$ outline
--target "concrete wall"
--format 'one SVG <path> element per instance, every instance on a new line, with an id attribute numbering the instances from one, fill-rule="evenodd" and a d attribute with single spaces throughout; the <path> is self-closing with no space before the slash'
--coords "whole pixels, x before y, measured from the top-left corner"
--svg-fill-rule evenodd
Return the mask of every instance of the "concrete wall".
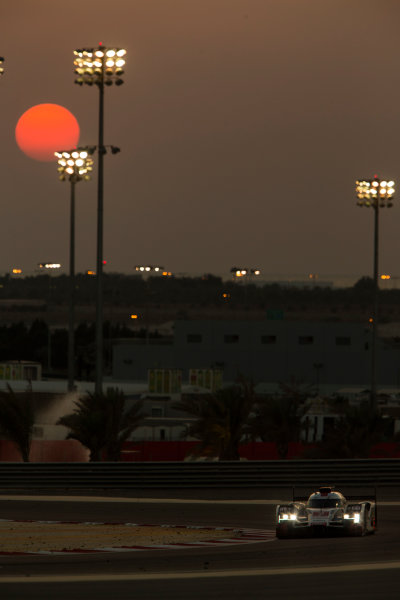
<path id="1" fill-rule="evenodd" d="M 60 441 L 44 440 L 33 440 L 29 457 L 31 462 L 87 462 L 89 457 L 89 453 L 80 443 L 75 440 L 64 440 Z M 0 462 L 21 462 L 21 457 L 13 443 L 7 440 L 0 440 Z"/>

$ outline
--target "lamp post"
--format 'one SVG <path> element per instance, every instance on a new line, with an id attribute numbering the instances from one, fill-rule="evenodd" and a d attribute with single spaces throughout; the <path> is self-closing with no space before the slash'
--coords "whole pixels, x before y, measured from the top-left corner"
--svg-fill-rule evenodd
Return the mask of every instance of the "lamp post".
<path id="1" fill-rule="evenodd" d="M 98 151 L 98 179 L 97 210 L 98 214 L 97 223 L 97 252 L 96 275 L 97 284 L 96 303 L 96 368 L 95 393 L 102 393 L 103 367 L 103 176 L 103 158 L 106 151 L 104 144 L 104 92 L 105 86 L 110 86 L 114 83 L 117 87 L 123 83 L 122 79 L 126 50 L 118 48 L 107 48 L 100 45 L 96 48 L 82 48 L 74 51 L 74 61 L 76 78 L 74 82 L 80 85 L 97 85 L 99 92 L 99 112 Z"/>
<path id="2" fill-rule="evenodd" d="M 392 207 L 392 199 L 395 192 L 394 181 L 380 180 L 376 174 L 372 180 L 356 180 L 357 205 L 361 207 L 366 207 L 373 208 L 374 212 L 374 238 L 373 261 L 373 294 L 372 317 L 371 365 L 371 391 L 370 400 L 371 408 L 375 411 L 377 408 L 377 335 L 378 321 L 379 317 L 378 310 L 378 295 L 379 289 L 378 282 L 379 260 L 379 214 L 381 208 L 388 208 Z"/>
<path id="3" fill-rule="evenodd" d="M 61 181 L 70 180 L 70 253 L 69 292 L 70 296 L 69 301 L 69 317 L 68 340 L 68 391 L 73 391 L 74 387 L 74 329 L 75 297 L 75 186 L 78 181 L 90 179 L 90 173 L 92 170 L 93 160 L 87 148 L 78 148 L 73 150 L 56 152 L 55 154 L 57 158 L 59 177 Z"/>

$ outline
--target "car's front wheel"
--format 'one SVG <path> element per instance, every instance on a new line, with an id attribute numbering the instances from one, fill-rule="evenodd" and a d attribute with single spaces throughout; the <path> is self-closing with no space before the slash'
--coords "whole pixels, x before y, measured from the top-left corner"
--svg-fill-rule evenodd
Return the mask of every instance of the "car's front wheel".
<path id="1" fill-rule="evenodd" d="M 276 537 L 279 539 L 287 539 L 291 537 L 293 537 L 293 527 L 287 524 L 280 524 L 276 526 Z"/>

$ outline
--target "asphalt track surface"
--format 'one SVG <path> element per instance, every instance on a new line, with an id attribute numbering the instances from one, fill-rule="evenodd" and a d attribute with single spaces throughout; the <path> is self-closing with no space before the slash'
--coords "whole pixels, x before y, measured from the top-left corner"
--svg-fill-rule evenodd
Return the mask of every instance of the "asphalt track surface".
<path id="1" fill-rule="evenodd" d="M 378 530 L 375 535 L 362 538 L 341 538 L 278 540 L 235 547 L 210 547 L 185 550 L 160 550 L 118 554 L 50 556 L 0 556 L 0 600 L 22 599 L 97 600 L 116 598 L 136 598 L 153 600 L 184 599 L 290 599 L 294 598 L 321 599 L 348 598 L 369 600 L 400 599 L 400 495 L 398 490 L 386 490 L 379 503 Z M 285 498 L 279 490 L 258 490 L 215 492 L 202 490 L 189 492 L 142 492 L 142 497 L 113 499 L 83 498 L 68 499 L 61 496 L 53 500 L 29 499 L 7 499 L 7 495 L 0 496 L 0 518 L 124 522 L 263 528 L 274 528 L 274 500 Z"/>

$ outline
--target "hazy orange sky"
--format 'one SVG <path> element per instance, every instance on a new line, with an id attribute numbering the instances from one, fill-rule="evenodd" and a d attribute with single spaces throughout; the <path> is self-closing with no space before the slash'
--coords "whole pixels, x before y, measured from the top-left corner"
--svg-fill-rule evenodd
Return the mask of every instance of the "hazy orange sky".
<path id="1" fill-rule="evenodd" d="M 228 277 L 231 266 L 260 267 L 267 276 L 282 274 L 341 274 L 357 277 L 372 273 L 373 211 L 355 206 L 354 179 L 378 174 L 400 182 L 400 153 L 398 141 L 400 102 L 400 2 L 392 0 L 98 0 L 94 2 L 38 0 L 3 0 L 0 52 L 5 58 L 5 73 L 0 82 L 1 124 L 2 214 L 0 244 L 0 273 L 18 266 L 31 273 L 40 261 L 68 263 L 69 188 L 58 180 L 55 164 L 37 162 L 25 156 L 16 145 L 14 131 L 20 115 L 36 103 L 54 103 L 67 107 L 79 120 L 82 144 L 97 144 L 98 89 L 74 85 L 73 49 L 102 43 L 127 48 L 125 85 L 106 89 L 105 143 L 121 147 L 121 154 L 105 158 L 105 207 L 104 252 L 108 270 L 132 273 L 136 263 L 160 264 L 177 273 L 196 274 L 210 272 Z M 96 177 L 77 187 L 76 262 L 79 271 L 94 268 L 96 255 Z M 398 202 L 381 217 L 381 271 L 400 276 L 400 190 Z"/>

